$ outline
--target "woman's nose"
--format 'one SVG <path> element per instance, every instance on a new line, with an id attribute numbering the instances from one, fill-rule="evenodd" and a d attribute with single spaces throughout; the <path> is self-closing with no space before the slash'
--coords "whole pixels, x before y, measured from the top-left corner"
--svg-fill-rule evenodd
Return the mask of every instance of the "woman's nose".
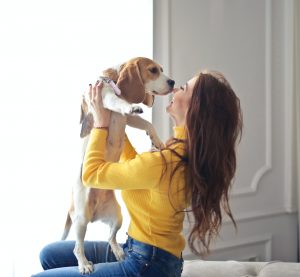
<path id="1" fill-rule="evenodd" d="M 172 91 L 172 93 L 176 93 L 179 89 L 180 88 L 174 88 Z"/>

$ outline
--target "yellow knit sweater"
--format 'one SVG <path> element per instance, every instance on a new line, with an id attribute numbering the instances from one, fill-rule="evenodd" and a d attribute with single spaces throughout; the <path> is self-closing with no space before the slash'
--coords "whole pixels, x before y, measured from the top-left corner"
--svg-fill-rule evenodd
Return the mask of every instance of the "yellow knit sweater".
<path id="1" fill-rule="evenodd" d="M 185 245 L 185 241 L 182 234 L 184 215 L 183 211 L 187 205 L 184 195 L 184 179 L 183 168 L 177 169 L 170 186 L 170 173 L 180 159 L 169 150 L 163 150 L 162 152 L 168 164 L 166 172 L 162 177 L 162 172 L 166 167 L 160 152 L 149 152 L 137 154 L 126 137 L 124 149 L 119 162 L 114 163 L 105 161 L 104 157 L 107 134 L 107 131 L 102 129 L 93 129 L 88 144 L 83 166 L 83 181 L 86 186 L 103 189 L 118 189 L 122 190 L 122 197 L 130 215 L 130 223 L 128 234 L 133 238 L 140 241 L 163 249 L 179 257 Z M 185 132 L 183 127 L 174 127 L 174 137 L 184 139 L 185 137 Z M 177 143 L 171 147 L 180 154 L 184 154 L 183 143 Z"/>

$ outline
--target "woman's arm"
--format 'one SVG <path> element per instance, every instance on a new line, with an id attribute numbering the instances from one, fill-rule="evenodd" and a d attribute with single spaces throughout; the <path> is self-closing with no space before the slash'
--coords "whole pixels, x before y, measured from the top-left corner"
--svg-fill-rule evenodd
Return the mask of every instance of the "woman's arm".
<path id="1" fill-rule="evenodd" d="M 110 120 L 111 112 L 103 107 L 102 97 L 101 92 L 103 87 L 103 83 L 98 81 L 97 81 L 94 87 L 90 86 L 89 91 L 89 95 L 91 103 L 93 109 L 94 125 L 95 128 L 107 128 L 109 125 Z M 123 150 L 121 154 L 120 159 L 122 161 L 134 158 L 137 154 L 135 150 L 132 146 L 126 135 L 125 138 L 125 142 Z"/>
<path id="2" fill-rule="evenodd" d="M 127 161 L 120 163 L 105 162 L 105 151 L 107 135 L 107 130 L 110 120 L 110 111 L 109 111 L 103 107 L 101 94 L 102 86 L 98 81 L 94 87 L 90 86 L 90 92 L 89 90 L 95 125 L 91 133 L 84 160 L 82 175 L 83 183 L 87 186 L 106 189 L 136 189 L 149 188 L 155 186 L 159 182 L 162 171 L 162 159 L 159 153 L 145 153 L 138 156 L 126 137 L 125 148 L 123 151 L 122 160 L 126 159 Z"/>
<path id="3" fill-rule="evenodd" d="M 159 152 L 145 153 L 135 156 L 135 158 L 120 163 L 116 162 L 107 162 L 104 155 L 105 151 L 107 135 L 107 130 L 103 129 L 93 129 L 91 133 L 84 160 L 83 165 L 82 178 L 84 185 L 95 188 L 106 189 L 148 189 L 158 185 L 161 177 L 163 166 L 163 162 Z"/>

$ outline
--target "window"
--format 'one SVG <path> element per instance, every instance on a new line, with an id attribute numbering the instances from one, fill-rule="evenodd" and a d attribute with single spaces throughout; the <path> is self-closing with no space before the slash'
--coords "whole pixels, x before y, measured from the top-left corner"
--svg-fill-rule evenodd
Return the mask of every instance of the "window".
<path id="1" fill-rule="evenodd" d="M 0 204 L 2 223 L 0 243 L 1 247 L 0 259 L 3 264 L 1 275 L 19 277 L 28 276 L 41 270 L 38 259 L 39 250 L 46 244 L 60 239 L 70 203 L 72 185 L 75 181 L 80 167 L 81 142 L 79 136 L 80 103 L 82 92 L 87 89 L 89 83 L 94 82 L 103 69 L 120 63 L 136 56 L 152 57 L 152 0 L 112 0 L 108 1 L 92 0 L 86 1 L 72 0 L 51 0 L 46 1 L 32 0 L 12 0 L 0 2 L 0 72 L 1 76 L 0 89 L 1 97 L 0 120 L 1 125 L 0 166 L 1 185 Z M 129 136 L 139 152 L 150 148 L 150 142 L 144 133 L 129 129 Z M 97 223 L 90 224 L 86 239 L 106 240 L 108 236 L 108 226 L 101 227 Z M 119 241 L 124 241 L 128 218 L 126 219 L 118 236 Z M 144 105 L 144 118 L 149 120 L 152 114 Z M 138 136 L 132 132 L 139 132 Z"/>

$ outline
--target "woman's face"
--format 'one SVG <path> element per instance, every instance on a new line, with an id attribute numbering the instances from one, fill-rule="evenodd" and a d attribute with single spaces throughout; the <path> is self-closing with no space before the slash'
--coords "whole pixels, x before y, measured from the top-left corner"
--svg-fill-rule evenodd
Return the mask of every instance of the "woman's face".
<path id="1" fill-rule="evenodd" d="M 174 121 L 176 126 L 184 126 L 186 122 L 186 116 L 190 103 L 195 83 L 198 77 L 195 77 L 191 79 L 184 85 L 178 88 L 174 88 L 173 93 L 173 98 L 171 102 L 167 107 L 166 110 Z"/>

